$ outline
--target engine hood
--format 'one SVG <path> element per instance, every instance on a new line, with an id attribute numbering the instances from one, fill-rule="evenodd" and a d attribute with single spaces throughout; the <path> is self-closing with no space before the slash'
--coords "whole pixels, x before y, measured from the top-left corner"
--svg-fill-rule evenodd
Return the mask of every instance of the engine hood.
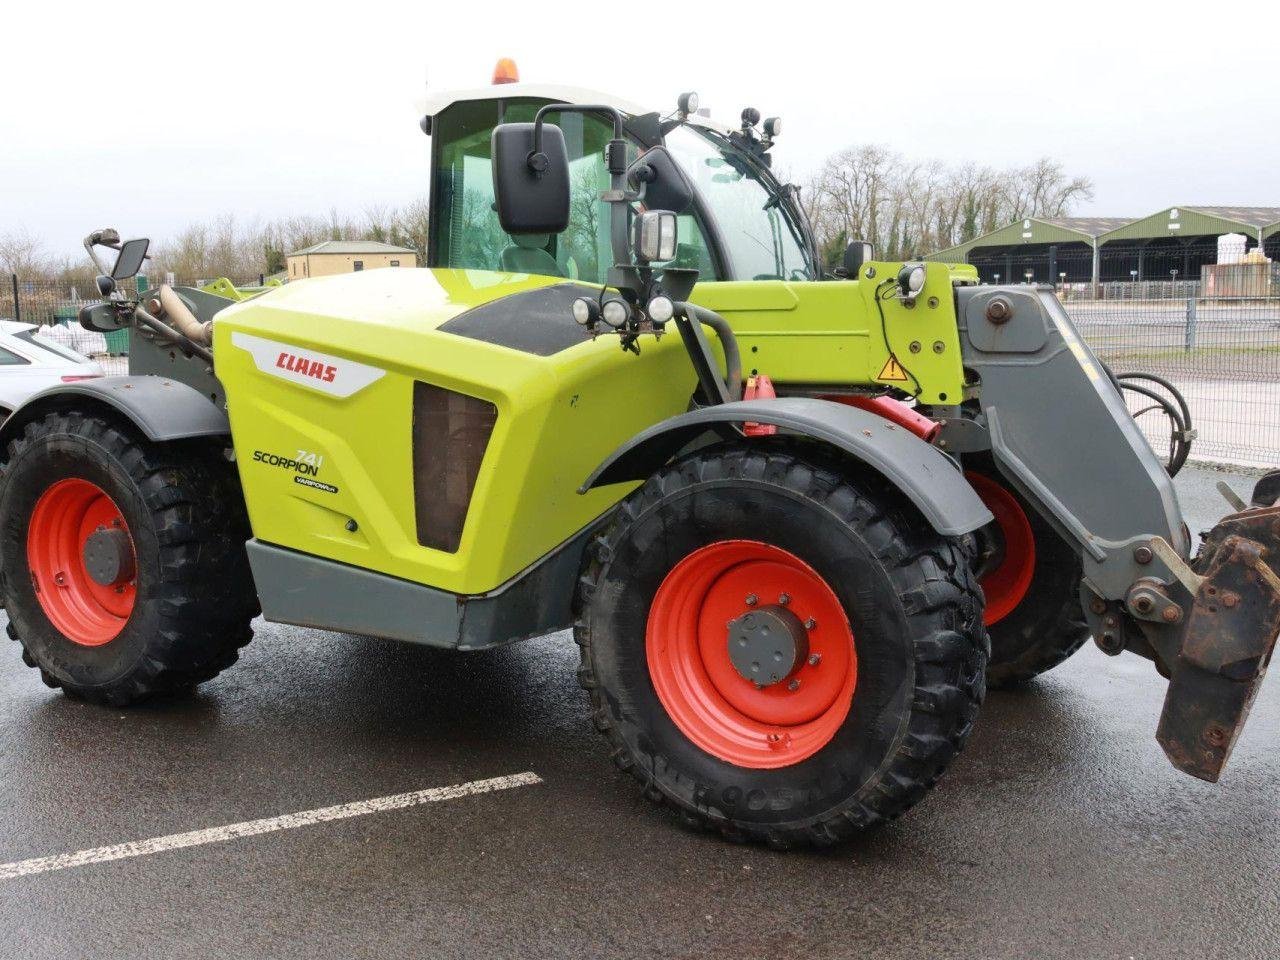
<path id="1" fill-rule="evenodd" d="M 476 270 L 403 268 L 384 268 L 290 282 L 219 313 L 218 323 L 240 324 L 247 313 L 253 316 L 253 324 L 272 326 L 272 313 L 281 318 L 295 318 L 299 315 L 337 319 L 357 324 L 396 328 L 411 334 L 435 328 L 466 311 L 513 294 L 565 282 L 552 277 Z"/>

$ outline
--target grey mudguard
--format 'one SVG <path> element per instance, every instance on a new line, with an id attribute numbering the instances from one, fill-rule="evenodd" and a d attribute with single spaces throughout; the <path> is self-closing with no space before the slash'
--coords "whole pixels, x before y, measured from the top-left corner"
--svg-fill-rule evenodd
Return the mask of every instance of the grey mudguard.
<path id="1" fill-rule="evenodd" d="M 37 393 L 13 412 L 0 429 L 0 443 L 4 443 L 27 423 L 50 409 L 82 408 L 96 401 L 114 408 L 129 418 L 151 441 L 165 441 L 205 436 L 229 435 L 230 429 L 226 413 L 207 396 L 190 386 L 168 378 L 156 376 L 118 376 L 98 378 L 59 385 Z"/>
<path id="2" fill-rule="evenodd" d="M 980 528 L 994 519 L 965 478 L 958 465 L 943 453 L 906 430 L 864 410 L 829 401 L 805 398 L 735 401 L 700 409 L 668 419 L 640 433 L 609 457 L 584 483 L 579 492 L 613 483 L 644 480 L 686 446 L 710 430 L 748 422 L 775 425 L 783 433 L 807 437 L 828 444 L 877 471 L 905 493 L 939 534 L 955 537 Z"/>

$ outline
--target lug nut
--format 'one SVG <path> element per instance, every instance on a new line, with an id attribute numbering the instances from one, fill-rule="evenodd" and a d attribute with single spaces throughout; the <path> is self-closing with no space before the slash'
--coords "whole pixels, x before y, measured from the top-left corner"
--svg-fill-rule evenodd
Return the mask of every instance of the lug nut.
<path id="1" fill-rule="evenodd" d="M 1104 632 L 1097 640 L 1098 647 L 1105 653 L 1112 656 L 1118 655 L 1122 650 L 1122 644 L 1118 637 L 1114 634 L 1109 632 Z"/>
<path id="2" fill-rule="evenodd" d="M 799 678 L 793 678 L 788 684 L 788 691 L 794 692 L 799 689 L 800 683 Z"/>
<path id="3" fill-rule="evenodd" d="M 812 630 L 816 628 L 817 622 L 815 618 L 811 617 L 804 622 L 804 627 L 808 630 Z"/>
<path id="4" fill-rule="evenodd" d="M 758 598 L 756 594 L 752 593 L 745 598 L 745 602 L 747 606 L 755 606 L 758 602 Z"/>
<path id="5" fill-rule="evenodd" d="M 791 600 L 790 595 L 784 592 L 780 594 L 778 602 L 779 604 L 784 606 L 789 604 Z"/>
<path id="6" fill-rule="evenodd" d="M 813 653 L 808 658 L 807 662 L 809 666 L 814 667 L 818 666 L 821 661 L 821 653 Z"/>
<path id="7" fill-rule="evenodd" d="M 65 573 L 60 571 L 55 574 L 54 580 L 57 585 L 64 585 L 66 581 L 66 577 Z"/>
<path id="8" fill-rule="evenodd" d="M 1204 736 L 1205 741 L 1210 745 L 1216 747 L 1221 747 L 1225 745 L 1228 739 L 1228 735 L 1225 729 L 1219 726 L 1215 725 L 1210 727 L 1205 731 Z"/>

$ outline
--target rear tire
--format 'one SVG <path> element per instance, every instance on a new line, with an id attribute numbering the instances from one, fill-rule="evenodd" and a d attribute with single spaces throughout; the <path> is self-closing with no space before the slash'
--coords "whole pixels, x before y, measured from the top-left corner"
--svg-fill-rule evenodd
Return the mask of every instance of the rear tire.
<path id="1" fill-rule="evenodd" d="M 983 698 L 987 647 L 980 595 L 962 541 L 937 536 L 896 491 L 876 478 L 844 476 L 837 467 L 780 449 L 720 448 L 697 453 L 660 471 L 623 502 L 612 525 L 591 544 L 578 594 L 575 636 L 581 648 L 580 682 L 590 695 L 595 724 L 609 741 L 616 764 L 636 778 L 650 799 L 674 807 L 686 823 L 718 830 L 731 839 L 762 841 L 774 846 L 829 845 L 902 813 L 925 795 L 965 743 Z M 838 695 L 848 697 L 836 715 L 821 714 L 819 730 L 788 720 L 760 724 L 751 704 L 775 705 L 789 695 L 788 679 L 758 687 L 716 659 L 730 647 L 724 604 L 741 603 L 743 570 L 767 587 L 750 609 L 763 610 L 781 581 L 800 584 L 795 601 L 784 601 L 800 620 L 824 608 L 828 618 L 806 628 L 825 635 L 829 656 L 816 665 L 801 655 L 791 676 L 807 686 L 820 683 L 823 667 L 841 662 L 830 643 L 842 636 L 852 641 L 856 680 Z M 699 644 L 684 664 L 686 676 L 716 676 L 721 686 L 672 704 L 671 684 L 655 664 L 676 642 Z M 708 572 L 697 565 L 731 550 L 747 550 L 751 559 Z M 717 729 L 748 731 L 727 746 L 716 737 Z M 698 622 L 696 641 L 680 636 L 680 623 Z M 700 604 L 694 622 L 668 615 Z M 774 562 L 782 581 L 759 574 Z M 802 595 L 816 579 L 813 597 Z"/>
<path id="2" fill-rule="evenodd" d="M 32 423 L 8 446 L 0 495 L 0 581 L 9 618 L 9 636 L 23 645 L 23 661 L 39 670 L 44 683 L 89 701 L 121 706 L 155 695 L 183 691 L 213 677 L 236 661 L 239 650 L 252 636 L 250 621 L 259 612 L 245 549 L 249 528 L 234 467 L 222 455 L 220 448 L 202 440 L 152 444 L 123 422 L 89 413 L 53 412 Z M 96 524 L 98 533 L 110 526 L 128 535 L 120 578 L 104 588 L 77 545 Z M 80 498 L 64 495 L 69 484 Z"/>

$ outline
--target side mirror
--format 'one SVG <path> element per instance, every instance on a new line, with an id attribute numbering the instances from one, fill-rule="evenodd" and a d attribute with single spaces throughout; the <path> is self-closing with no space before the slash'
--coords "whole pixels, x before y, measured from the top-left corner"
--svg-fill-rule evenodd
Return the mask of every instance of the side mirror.
<path id="1" fill-rule="evenodd" d="M 124 242 L 120 247 L 118 256 L 111 272 L 111 278 L 118 281 L 130 278 L 138 274 L 146 257 L 150 239 L 144 238 L 139 238 Z"/>
<path id="2" fill-rule="evenodd" d="M 871 243 L 863 241 L 855 241 L 848 244 L 843 256 L 842 266 L 847 277 L 856 278 L 861 266 L 874 258 L 874 248 Z"/>
<path id="3" fill-rule="evenodd" d="M 679 214 L 688 212 L 693 205 L 695 189 L 682 168 L 665 148 L 660 146 L 651 148 L 633 162 L 627 170 L 628 183 L 641 194 L 641 199 L 648 210 L 664 210 Z"/>
<path id="4" fill-rule="evenodd" d="M 570 182 L 568 158 L 563 133 L 559 127 L 545 122 L 540 124 L 528 123 L 499 124 L 492 132 L 491 147 L 495 206 L 502 229 L 511 235 L 559 233 L 568 227 L 570 211 Z"/>

